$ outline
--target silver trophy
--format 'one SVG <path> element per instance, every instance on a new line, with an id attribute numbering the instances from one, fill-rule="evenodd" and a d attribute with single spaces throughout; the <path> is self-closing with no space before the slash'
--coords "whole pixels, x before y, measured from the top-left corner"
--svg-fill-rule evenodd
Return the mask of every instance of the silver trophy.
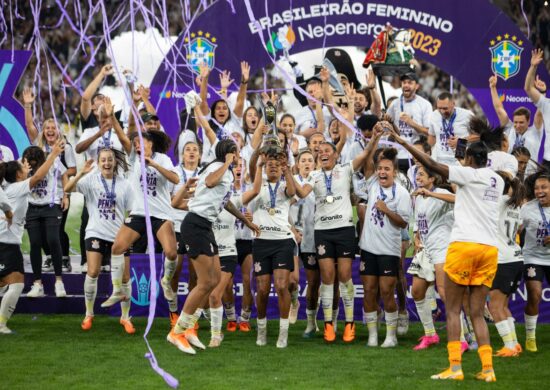
<path id="1" fill-rule="evenodd" d="M 269 126 L 270 129 L 268 131 L 264 136 L 264 144 L 275 144 L 281 147 L 279 139 L 277 135 L 276 116 L 276 108 L 271 101 L 267 101 L 263 106 L 263 115 L 265 124 Z"/>

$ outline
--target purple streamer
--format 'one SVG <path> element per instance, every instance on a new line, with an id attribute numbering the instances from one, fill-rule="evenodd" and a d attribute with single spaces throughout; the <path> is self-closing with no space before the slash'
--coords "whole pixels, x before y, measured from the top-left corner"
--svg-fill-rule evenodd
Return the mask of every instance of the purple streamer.
<path id="1" fill-rule="evenodd" d="M 524 0 L 521 0 L 520 6 L 521 4 L 521 10 L 526 23 L 527 29 L 527 36 L 529 40 L 531 40 L 530 27 L 529 21 L 525 12 L 524 7 Z"/>
<path id="2" fill-rule="evenodd" d="M 451 74 L 450 79 L 450 93 L 453 94 L 453 86 L 454 78 Z"/>

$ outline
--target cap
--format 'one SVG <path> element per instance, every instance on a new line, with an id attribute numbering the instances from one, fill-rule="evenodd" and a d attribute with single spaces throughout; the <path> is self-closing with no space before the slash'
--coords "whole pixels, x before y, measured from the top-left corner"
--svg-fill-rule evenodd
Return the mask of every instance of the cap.
<path id="1" fill-rule="evenodd" d="M 400 80 L 402 81 L 406 79 L 412 80 L 417 82 L 420 80 L 415 72 L 408 72 L 402 75 L 401 74 Z"/>
<path id="2" fill-rule="evenodd" d="M 150 121 L 150 120 L 154 120 L 158 121 L 159 119 L 159 117 L 155 114 L 149 113 L 147 112 L 141 116 L 141 119 L 144 123 Z"/>

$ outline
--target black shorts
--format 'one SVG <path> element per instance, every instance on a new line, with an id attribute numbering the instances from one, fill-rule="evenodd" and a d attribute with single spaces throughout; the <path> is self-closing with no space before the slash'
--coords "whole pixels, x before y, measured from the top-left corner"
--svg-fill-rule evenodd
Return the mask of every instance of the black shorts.
<path id="1" fill-rule="evenodd" d="M 239 240 L 236 240 L 237 260 L 240 267 L 243 263 L 245 259 L 248 255 L 252 254 L 252 244 L 253 240 L 247 240 L 237 239 Z"/>
<path id="2" fill-rule="evenodd" d="M 359 269 L 360 275 L 379 276 L 386 276 L 397 277 L 399 268 L 400 260 L 400 256 L 380 255 L 372 254 L 372 253 L 361 250 L 361 260 Z"/>
<path id="3" fill-rule="evenodd" d="M 148 240 L 146 232 L 146 221 L 145 217 L 141 216 L 129 216 L 125 221 L 125 225 L 139 234 L 140 234 L 140 238 L 134 242 L 131 246 L 128 251 L 130 253 L 146 253 L 148 248 Z M 167 220 L 160 219 L 155 217 L 151 217 L 151 223 L 153 235 L 155 236 L 155 253 L 161 253 L 162 251 L 161 246 L 156 237 L 158 231 Z"/>
<path id="4" fill-rule="evenodd" d="M 103 255 L 103 259 L 111 259 L 111 249 L 114 242 L 107 241 L 96 237 L 92 237 L 85 240 L 85 247 L 86 251 L 101 253 Z"/>
<path id="5" fill-rule="evenodd" d="M 543 282 L 545 276 L 546 277 L 546 281 L 550 283 L 550 266 L 545 266 L 533 264 L 524 264 L 524 278 L 526 281 L 533 280 Z"/>
<path id="6" fill-rule="evenodd" d="M 47 228 L 48 227 L 55 227 L 59 228 L 62 222 L 63 214 L 60 206 L 56 204 L 52 207 L 48 205 L 37 205 L 29 204 L 25 220 L 25 228 L 27 229 L 40 226 L 44 221 Z"/>
<path id="7" fill-rule="evenodd" d="M 237 264 L 237 256 L 222 256 L 224 257 L 220 257 L 220 263 L 221 271 L 224 272 L 230 273 L 234 275 Z"/>
<path id="8" fill-rule="evenodd" d="M 181 237 L 181 233 L 176 232 L 175 235 L 176 235 L 177 247 L 177 254 L 179 255 L 183 255 L 187 253 L 185 246 L 180 244 Z"/>
<path id="9" fill-rule="evenodd" d="M 315 253 L 300 253 L 300 257 L 302 261 L 304 268 L 310 270 L 319 270 L 319 264 Z"/>
<path id="10" fill-rule="evenodd" d="M 352 226 L 347 227 L 323 230 L 314 230 L 314 240 L 315 242 L 317 259 L 331 258 L 335 259 L 342 258 L 355 258 L 355 253 L 357 241 L 355 235 L 355 228 Z"/>
<path id="11" fill-rule="evenodd" d="M 182 222 L 180 230 L 180 245 L 186 250 L 188 255 L 192 260 L 203 254 L 211 257 L 218 254 L 218 249 L 212 229 L 212 223 L 206 219 L 194 213 L 189 212 Z"/>
<path id="12" fill-rule="evenodd" d="M 524 266 L 522 261 L 512 262 L 513 263 L 498 264 L 497 271 L 492 285 L 491 290 L 500 290 L 504 294 L 508 296 L 514 293 L 518 288 L 521 281 Z"/>
<path id="13" fill-rule="evenodd" d="M 7 276 L 12 273 L 17 272 L 24 274 L 23 257 L 20 247 L 20 245 L 16 244 L 0 243 L 0 278 Z"/>
<path id="14" fill-rule="evenodd" d="M 268 274 L 273 274 L 273 269 L 282 269 L 289 270 L 291 273 L 294 269 L 294 251 L 295 243 L 293 239 L 266 240 L 267 239 L 255 239 L 253 242 L 253 252 L 254 272 L 256 276 Z"/>

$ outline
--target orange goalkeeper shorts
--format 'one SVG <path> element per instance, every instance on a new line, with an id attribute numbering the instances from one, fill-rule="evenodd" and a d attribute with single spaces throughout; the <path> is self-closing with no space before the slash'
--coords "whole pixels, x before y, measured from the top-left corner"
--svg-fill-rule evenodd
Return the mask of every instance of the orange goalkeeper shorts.
<path id="1" fill-rule="evenodd" d="M 476 286 L 485 285 L 490 288 L 497 270 L 498 252 L 497 247 L 477 243 L 465 242 L 452 242 L 448 248 L 444 270 L 450 279 L 457 284 L 469 286 Z"/>

